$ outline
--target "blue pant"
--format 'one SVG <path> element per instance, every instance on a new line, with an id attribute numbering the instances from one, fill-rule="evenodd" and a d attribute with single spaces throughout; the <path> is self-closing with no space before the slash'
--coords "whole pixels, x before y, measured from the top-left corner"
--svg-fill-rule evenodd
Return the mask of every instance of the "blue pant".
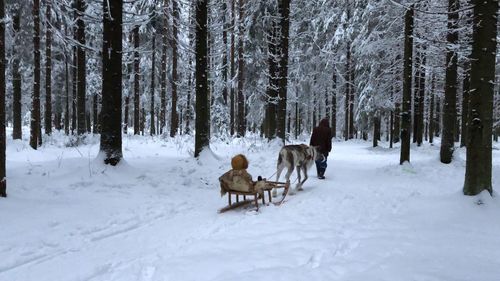
<path id="1" fill-rule="evenodd" d="M 316 166 L 317 170 L 318 176 L 320 176 L 324 175 L 325 172 L 327 167 L 327 156 L 324 155 L 324 160 L 322 161 L 315 161 Z"/>

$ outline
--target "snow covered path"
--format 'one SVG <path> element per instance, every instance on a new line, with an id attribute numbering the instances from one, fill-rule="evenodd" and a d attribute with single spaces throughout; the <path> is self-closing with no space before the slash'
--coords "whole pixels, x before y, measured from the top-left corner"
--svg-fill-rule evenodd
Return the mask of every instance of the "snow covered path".
<path id="1" fill-rule="evenodd" d="M 263 207 L 259 213 L 242 209 L 220 215 L 215 211 L 226 204 L 226 198 L 220 198 L 217 177 L 229 168 L 229 160 L 232 155 L 242 152 L 250 157 L 250 174 L 268 176 L 273 174 L 279 146 L 251 138 L 230 143 L 216 143 L 212 147 L 215 154 L 206 153 L 199 162 L 189 157 L 189 140 L 166 141 L 142 137 L 129 137 L 124 141 L 126 163 L 117 168 L 110 169 L 94 161 L 98 147 L 95 140 L 77 149 L 65 147 L 56 141 L 34 152 L 25 143 L 11 142 L 8 146 L 9 199 L 0 201 L 0 280 L 51 280 L 318 280 L 498 280 L 500 273 L 500 200 L 484 196 L 484 205 L 473 204 L 478 199 L 461 196 L 464 170 L 463 151 L 458 152 L 458 158 L 452 165 L 443 165 L 438 162 L 439 147 L 428 146 L 412 149 L 412 165 L 398 166 L 399 149 L 371 148 L 369 142 L 335 142 L 324 182 L 310 177 L 304 186 L 304 191 L 289 197 L 284 205 Z M 500 154 L 494 151 L 494 180 L 500 175 Z"/>

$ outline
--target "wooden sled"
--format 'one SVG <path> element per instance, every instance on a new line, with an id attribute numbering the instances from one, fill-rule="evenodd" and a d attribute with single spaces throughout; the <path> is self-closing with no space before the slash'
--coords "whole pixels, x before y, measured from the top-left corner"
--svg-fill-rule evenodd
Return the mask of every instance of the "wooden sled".
<path id="1" fill-rule="evenodd" d="M 231 190 L 230 188 L 226 188 L 227 192 L 228 200 L 228 205 L 217 212 L 222 213 L 227 211 L 248 205 L 253 202 L 255 205 L 257 212 L 259 209 L 259 198 L 264 205 L 266 204 L 265 199 L 265 194 L 268 193 L 268 199 L 269 203 L 273 203 L 272 198 L 271 191 L 275 188 L 279 189 L 283 188 L 284 190 L 281 199 L 273 205 L 281 205 L 284 201 L 289 189 L 290 183 L 266 181 L 266 185 L 263 189 L 263 194 L 261 198 L 259 197 L 259 193 L 255 192 L 244 192 Z M 232 201 L 232 195 L 236 195 L 236 201 L 234 204 Z M 240 194 L 244 198 L 240 202 Z M 252 199 L 247 199 L 247 197 L 253 197 Z"/>

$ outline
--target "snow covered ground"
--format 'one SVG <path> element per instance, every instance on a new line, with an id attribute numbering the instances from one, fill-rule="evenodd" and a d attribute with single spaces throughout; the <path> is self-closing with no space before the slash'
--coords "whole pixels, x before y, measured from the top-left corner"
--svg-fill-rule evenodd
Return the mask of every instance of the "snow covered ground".
<path id="1" fill-rule="evenodd" d="M 263 207 L 257 214 L 250 208 L 218 214 L 216 210 L 226 205 L 226 198 L 220 198 L 217 177 L 228 169 L 231 156 L 237 153 L 245 153 L 250 161 L 249 173 L 266 177 L 274 173 L 279 144 L 268 144 L 255 137 L 227 142 L 219 141 L 212 145 L 213 153 L 205 153 L 199 162 L 192 158 L 192 140 L 184 138 L 172 139 L 127 136 L 124 140 L 125 162 L 116 168 L 106 167 L 95 160 L 98 149 L 98 138 L 90 137 L 79 147 L 66 147 L 67 139 L 55 135 L 38 151 L 31 150 L 26 141 L 10 141 L 7 148 L 8 198 L 0 200 L 0 281 L 113 280 L 253 280 L 412 280 L 416 281 L 453 280 L 500 281 L 500 202 L 498 197 L 481 196 L 484 204 L 476 205 L 478 198 L 461 196 L 464 173 L 464 150 L 457 151 L 458 159 L 449 165 L 439 164 L 439 146 L 412 147 L 412 165 L 399 166 L 399 149 L 371 148 L 367 141 L 335 142 L 324 182 L 311 177 L 304 186 L 304 191 L 289 197 L 284 205 Z M 494 150 L 494 182 L 498 182 L 500 175 L 500 151 Z"/>

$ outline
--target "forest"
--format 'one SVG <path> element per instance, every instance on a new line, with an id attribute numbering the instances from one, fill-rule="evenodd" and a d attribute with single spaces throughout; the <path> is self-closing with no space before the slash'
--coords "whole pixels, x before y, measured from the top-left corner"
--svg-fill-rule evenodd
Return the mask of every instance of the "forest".
<path id="1" fill-rule="evenodd" d="M 148 195 L 169 200 L 183 200 L 167 191 L 155 190 L 157 185 L 190 187 L 205 194 L 205 186 L 217 187 L 218 176 L 231 154 L 247 153 L 261 175 L 266 176 L 275 170 L 276 151 L 284 145 L 308 142 L 310 134 L 322 119 L 328 119 L 333 141 L 331 161 L 332 185 L 369 187 L 362 177 L 354 180 L 357 168 L 375 179 L 377 187 L 386 178 L 390 186 L 397 186 L 398 178 L 404 183 L 420 185 L 412 173 L 430 177 L 428 185 L 437 188 L 442 182 L 448 195 L 459 191 L 461 198 L 447 199 L 462 204 L 471 195 L 475 205 L 491 204 L 496 211 L 500 209 L 493 186 L 500 173 L 500 143 L 500 72 L 498 0 L 109 0 L 0 0 L 0 198 L 10 209 L 0 210 L 0 225 L 3 213 L 21 208 L 13 206 L 26 195 L 34 191 L 37 181 L 54 193 L 70 197 L 67 187 L 95 199 L 84 190 L 85 182 L 96 192 L 116 192 L 115 187 L 148 185 Z M 422 192 L 437 199 L 436 190 L 426 187 L 422 190 L 400 191 L 405 200 Z M 370 200 L 345 194 L 345 202 L 370 206 Z M 392 211 L 379 204 L 376 211 L 397 213 L 402 203 L 390 199 Z M 160 215 L 149 209 L 139 214 L 152 224 Z M 0 278 L 25 263 L 0 267 Z M 479 280 L 493 280 L 497 271 L 488 268 Z M 67 280 L 45 272 L 46 280 Z M 99 270 L 97 280 L 113 280 Z M 126 198 L 139 206 L 148 200 Z M 205 280 L 198 275 L 188 275 L 185 280 Z M 203 206 L 209 208 L 220 202 L 208 200 Z M 279 217 L 279 211 L 269 208 L 268 215 Z M 457 280 L 452 273 L 438 280 Z M 206 280 L 222 280 L 221 276 L 209 275 Z M 29 279 L 24 271 L 12 277 Z M 342 169 L 353 181 L 338 175 Z M 103 191 L 100 187 L 109 185 L 113 191 Z M 129 183 L 119 177 L 129 173 Z M 195 228 L 178 235 L 197 233 Z M 225 232 L 228 221 L 220 223 Z M 366 164 L 370 171 L 356 166 Z M 164 164 L 164 172 L 155 163 Z M 346 238 L 346 248 L 353 247 Z M 143 267 L 140 274 L 150 274 Z M 298 274 L 293 280 L 308 276 Z M 491 225 L 491 233 L 499 229 Z M 315 265 L 317 255 L 310 258 Z M 9 250 L 0 246 L 0 253 Z M 384 171 L 380 177 L 374 171 Z"/>

